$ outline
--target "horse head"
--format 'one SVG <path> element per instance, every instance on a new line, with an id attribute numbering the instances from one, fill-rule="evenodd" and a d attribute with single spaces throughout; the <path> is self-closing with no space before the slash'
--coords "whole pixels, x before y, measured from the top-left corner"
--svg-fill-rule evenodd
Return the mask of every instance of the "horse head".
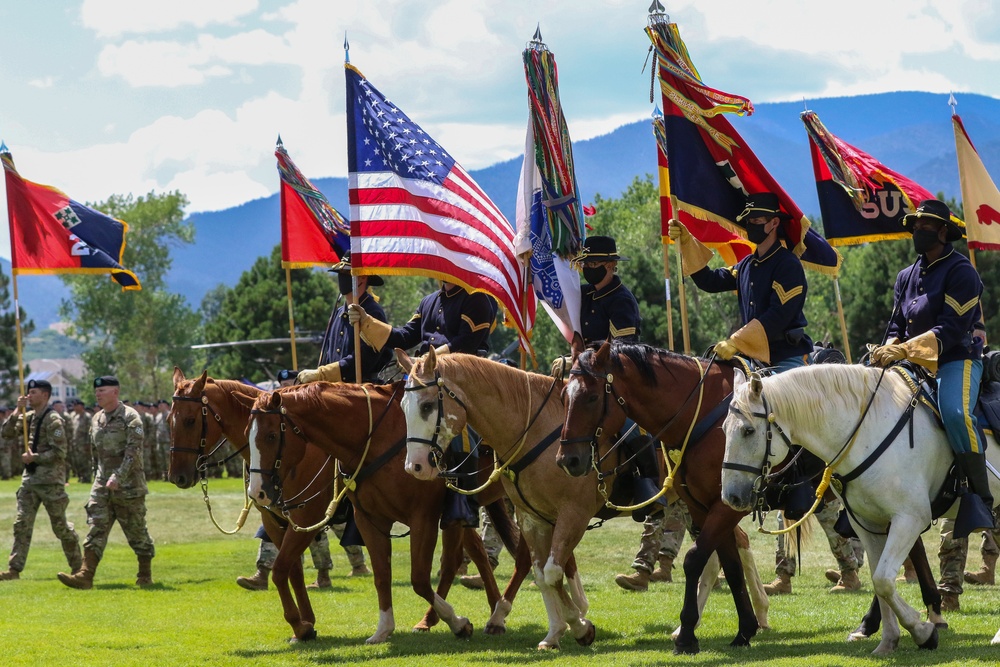
<path id="1" fill-rule="evenodd" d="M 279 501 L 281 484 L 280 473 L 282 469 L 292 470 L 302 458 L 304 451 L 304 441 L 297 427 L 292 424 L 287 414 L 288 395 L 303 388 L 295 386 L 269 392 L 264 392 L 254 399 L 244 394 L 236 393 L 237 400 L 251 407 L 247 430 L 247 437 L 250 449 L 250 476 L 248 494 L 253 501 L 260 505 Z"/>
<path id="2" fill-rule="evenodd" d="M 208 418 L 205 388 L 209 384 L 206 370 L 197 379 L 186 379 L 180 368 L 175 366 L 173 377 L 174 391 L 171 409 L 167 417 L 170 428 L 170 439 L 168 480 L 180 488 L 189 488 L 195 484 L 198 476 L 197 467 L 200 458 L 204 456 L 207 444 L 218 442 L 222 437 L 221 427 L 216 420 Z"/>
<path id="3" fill-rule="evenodd" d="M 397 348 L 395 352 L 398 363 L 408 375 L 401 404 L 405 418 L 407 432 L 405 470 L 416 478 L 427 481 L 436 478 L 446 448 L 453 438 L 465 427 L 467 419 L 465 404 L 456 392 L 447 387 L 441 374 L 435 349 L 431 348 L 425 356 L 415 359 L 410 358 L 405 352 Z"/>
<path id="4" fill-rule="evenodd" d="M 763 381 L 755 372 L 748 379 L 740 369 L 736 369 L 734 376 L 733 398 L 726 418 L 723 425 L 726 441 L 724 460 L 722 464 L 722 500 L 736 511 L 750 511 L 755 495 L 759 493 L 772 466 L 784 460 L 788 453 L 788 447 L 781 437 L 774 437 L 772 418 L 763 395 Z"/>
<path id="5" fill-rule="evenodd" d="M 626 415 L 619 401 L 612 400 L 613 364 L 610 344 L 606 342 L 596 350 L 590 349 L 575 355 L 573 365 L 569 372 L 569 378 L 563 390 L 563 401 L 567 408 L 556 460 L 557 464 L 571 476 L 584 476 L 591 470 L 597 449 L 602 442 L 607 442 L 625 423 Z"/>

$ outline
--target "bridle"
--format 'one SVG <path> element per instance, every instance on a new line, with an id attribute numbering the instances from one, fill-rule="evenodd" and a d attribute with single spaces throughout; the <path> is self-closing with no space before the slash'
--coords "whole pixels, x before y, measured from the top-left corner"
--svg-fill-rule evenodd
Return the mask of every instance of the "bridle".
<path id="1" fill-rule="evenodd" d="M 270 469 L 254 468 L 248 468 L 248 473 L 255 473 L 268 476 L 272 485 L 275 490 L 277 499 L 276 504 L 281 504 L 282 488 L 279 472 L 281 467 L 283 454 L 286 443 L 286 432 L 288 425 L 296 435 L 305 440 L 304 436 L 301 430 L 287 414 L 287 409 L 283 405 L 276 409 L 262 409 L 254 408 L 250 411 L 251 419 L 260 414 L 279 416 L 279 441 L 274 461 Z M 327 456 L 327 463 L 333 457 Z"/>
<path id="2" fill-rule="evenodd" d="M 200 397 L 176 395 L 171 396 L 173 401 L 191 402 L 201 404 L 201 424 L 198 448 L 173 446 L 169 447 L 169 453 L 178 452 L 196 454 L 195 466 L 201 479 L 206 480 L 208 468 L 223 466 L 231 459 L 240 454 L 247 448 L 248 444 L 238 449 L 221 461 L 211 462 L 212 458 L 228 439 L 225 435 L 221 417 L 212 406 L 204 389 L 202 389 Z M 223 434 L 211 450 L 206 455 L 207 441 L 208 418 L 209 412 L 215 420 Z"/>
<path id="3" fill-rule="evenodd" d="M 464 402 L 444 382 L 439 372 L 435 369 L 435 378 L 432 384 L 421 383 L 412 372 L 409 378 L 415 385 L 404 387 L 403 392 L 419 391 L 437 387 L 437 413 L 434 431 L 431 439 L 412 437 L 408 435 L 406 439 L 406 444 L 414 443 L 428 445 L 431 450 L 428 456 L 429 464 L 439 470 L 443 470 L 444 450 L 438 441 L 440 436 L 444 413 L 444 398 L 446 394 L 458 404 L 461 408 L 467 412 L 467 408 Z"/>
<path id="4" fill-rule="evenodd" d="M 761 466 L 755 466 L 724 460 L 721 465 L 723 469 L 745 472 L 756 475 L 752 489 L 752 504 L 756 511 L 764 504 L 764 490 L 770 479 L 780 475 L 793 464 L 795 459 L 804 451 L 801 447 L 788 465 L 782 467 L 782 471 L 771 473 L 773 466 L 771 460 L 773 455 L 772 444 L 775 432 L 779 435 L 790 450 L 794 448 L 792 441 L 777 422 L 774 413 L 770 411 L 766 398 L 761 391 L 761 399 L 763 406 L 763 412 L 745 412 L 733 403 L 728 408 L 729 412 L 738 415 L 764 419 L 766 424 L 765 439 L 765 449 Z M 757 430 L 754 425 L 743 426 L 745 435 L 751 435 Z"/>

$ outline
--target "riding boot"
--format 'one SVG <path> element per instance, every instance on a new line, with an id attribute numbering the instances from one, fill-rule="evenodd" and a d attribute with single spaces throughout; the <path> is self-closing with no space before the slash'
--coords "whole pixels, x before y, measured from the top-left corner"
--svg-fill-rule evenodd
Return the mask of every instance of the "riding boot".
<path id="1" fill-rule="evenodd" d="M 980 530 L 992 530 L 995 526 L 995 520 L 992 512 L 993 506 L 993 499 L 989 489 L 985 458 L 984 454 L 974 453 L 956 454 L 956 461 L 967 479 L 970 492 L 962 495 L 953 534 L 954 538 L 960 538 L 967 537 L 970 533 Z"/>
<path id="2" fill-rule="evenodd" d="M 94 576 L 100 559 L 97 555 L 96 551 L 90 548 L 85 548 L 83 556 L 83 565 L 77 572 L 70 574 L 59 572 L 57 576 L 61 583 L 71 588 L 86 590 L 92 589 Z"/>
<path id="3" fill-rule="evenodd" d="M 983 554 L 983 566 L 981 570 L 975 573 L 969 572 L 964 572 L 964 582 L 977 585 L 987 585 L 991 586 L 995 585 L 995 572 L 998 555 L 990 553 Z"/>
<path id="4" fill-rule="evenodd" d="M 473 495 L 469 495 L 448 489 L 446 490 L 444 510 L 441 521 L 441 528 L 454 521 L 461 521 L 463 527 L 479 528 L 479 504 Z M 478 487 L 477 478 L 475 474 L 478 469 L 478 457 L 458 453 L 462 458 L 456 470 L 457 476 L 457 486 L 464 491 L 472 490 Z"/>
<path id="5" fill-rule="evenodd" d="M 151 556 L 138 556 L 138 569 L 136 583 L 137 586 L 145 588 L 154 584 L 151 574 Z"/>
<path id="6" fill-rule="evenodd" d="M 640 434 L 625 441 L 623 445 L 626 457 L 633 458 L 636 468 L 636 476 L 633 482 L 633 495 L 632 500 L 634 505 L 645 503 L 657 495 L 661 489 L 659 481 L 659 469 L 657 462 L 655 444 L 650 435 Z M 632 519 L 638 522 L 644 522 L 647 517 L 662 512 L 667 505 L 667 501 L 662 496 L 654 502 L 632 512 Z"/>
<path id="7" fill-rule="evenodd" d="M 648 590 L 648 586 L 650 579 L 650 573 L 644 570 L 637 570 L 630 575 L 620 574 L 616 575 L 615 581 L 622 589 L 638 592 L 644 592 Z"/>
<path id="8" fill-rule="evenodd" d="M 832 593 L 851 592 L 859 591 L 861 588 L 861 583 L 856 570 L 845 570 L 840 573 L 841 575 L 838 582 L 835 583 L 838 584 L 828 591 Z"/>
<path id="9" fill-rule="evenodd" d="M 248 590 L 257 591 L 268 590 L 268 581 L 270 572 L 270 568 L 259 566 L 255 574 L 250 577 L 238 577 L 236 581 L 238 585 Z"/>
<path id="10" fill-rule="evenodd" d="M 358 546 L 366 546 L 357 526 L 352 508 L 352 510 L 347 516 L 346 523 L 343 534 L 339 540 L 341 547 Z M 342 502 L 348 502 L 345 498 Z"/>
<path id="11" fill-rule="evenodd" d="M 307 585 L 307 589 L 324 589 L 333 587 L 329 575 L 329 569 L 323 568 L 317 570 L 317 577 L 315 582 Z"/>
<path id="12" fill-rule="evenodd" d="M 657 567 L 650 576 L 650 581 L 655 582 L 672 583 L 672 578 L 673 558 L 661 555 L 659 558 L 659 562 Z"/>
<path id="13" fill-rule="evenodd" d="M 941 592 L 941 611 L 943 612 L 960 611 L 960 607 L 959 594 L 948 592 Z"/>
<path id="14" fill-rule="evenodd" d="M 764 585 L 765 593 L 769 596 L 785 594 L 791 594 L 792 590 L 791 585 L 791 575 L 784 573 L 780 573 L 772 583 Z"/>

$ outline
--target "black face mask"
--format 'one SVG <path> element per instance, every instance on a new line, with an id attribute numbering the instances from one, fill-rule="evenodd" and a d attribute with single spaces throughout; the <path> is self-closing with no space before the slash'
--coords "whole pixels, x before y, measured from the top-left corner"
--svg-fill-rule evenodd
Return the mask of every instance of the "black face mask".
<path id="1" fill-rule="evenodd" d="M 606 267 L 600 266 L 584 266 L 582 270 L 583 276 L 585 280 L 588 284 L 594 285 L 598 284 L 605 279 L 607 272 Z"/>
<path id="2" fill-rule="evenodd" d="M 751 243 L 758 245 L 764 242 L 770 234 L 765 229 L 767 223 L 764 224 L 747 224 L 747 231 L 748 239 Z"/>
<path id="3" fill-rule="evenodd" d="M 938 232 L 934 230 L 922 229 L 918 229 L 913 232 L 913 243 L 915 251 L 919 254 L 925 254 L 929 251 L 934 249 L 940 242 L 938 238 Z"/>
<path id="4" fill-rule="evenodd" d="M 337 273 L 339 290 L 342 295 L 350 294 L 353 290 L 352 277 L 351 273 Z"/>

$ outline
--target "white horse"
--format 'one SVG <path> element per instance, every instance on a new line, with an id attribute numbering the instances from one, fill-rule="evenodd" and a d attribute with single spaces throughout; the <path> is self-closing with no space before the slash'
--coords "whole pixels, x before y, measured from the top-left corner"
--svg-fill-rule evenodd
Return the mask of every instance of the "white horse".
<path id="1" fill-rule="evenodd" d="M 900 426 L 914 397 L 913 385 L 898 372 L 862 366 L 829 364 L 803 367 L 762 379 L 753 374 L 749 381 L 738 371 L 730 413 L 724 424 L 726 447 L 722 484 L 723 501 L 738 510 L 750 509 L 756 480 L 765 466 L 779 464 L 788 454 L 788 441 L 796 443 L 832 465 L 837 475 L 848 475 L 866 463 L 871 465 L 842 489 L 833 488 L 848 506 L 851 523 L 865 548 L 884 623 L 882 639 L 872 654 L 887 655 L 897 648 L 901 633 L 896 618 L 921 648 L 936 648 L 939 639 L 933 622 L 921 622 L 919 614 L 896 592 L 895 578 L 902 562 L 917 538 L 932 522 L 931 504 L 943 486 L 955 458 L 943 429 L 923 404 L 912 410 L 913 423 Z M 1000 465 L 1000 449 L 993 442 L 986 452 L 994 467 Z M 989 476 L 993 497 L 1000 497 L 1000 480 Z M 944 516 L 955 516 L 957 501 Z M 877 451 L 887 440 L 891 441 L 879 455 Z M 992 642 L 1000 643 L 1000 631 Z"/>

